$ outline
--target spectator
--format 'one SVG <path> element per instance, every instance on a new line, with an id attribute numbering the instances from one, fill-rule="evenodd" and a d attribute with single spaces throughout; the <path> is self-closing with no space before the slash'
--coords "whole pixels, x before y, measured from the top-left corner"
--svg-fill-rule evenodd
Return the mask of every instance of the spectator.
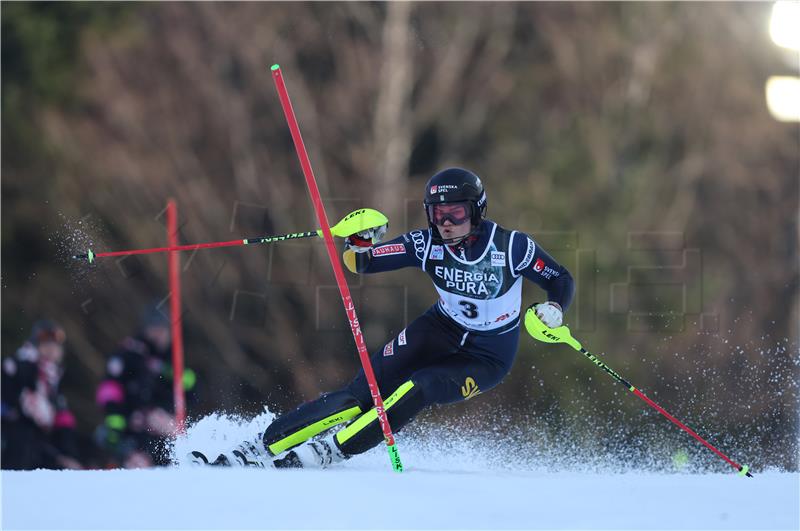
<path id="1" fill-rule="evenodd" d="M 38 468 L 63 469 L 78 469 L 83 468 L 78 460 L 78 447 L 74 416 L 67 407 L 66 400 L 58 389 L 63 373 L 64 344 L 66 337 L 64 329 L 54 321 L 40 320 L 34 324 L 30 338 L 11 356 L 4 359 L 2 363 L 1 403 L 2 421 L 2 467 L 6 469 L 27 470 Z"/>
<path id="2" fill-rule="evenodd" d="M 96 402 L 104 409 L 105 417 L 104 423 L 96 430 L 96 437 L 101 446 L 108 451 L 113 460 L 113 465 L 134 468 L 170 464 L 162 443 L 173 434 L 175 428 L 170 323 L 166 316 L 155 307 L 145 317 L 140 332 L 134 336 L 123 339 L 119 347 L 107 360 L 105 377 L 97 389 Z M 183 380 L 184 388 L 187 393 L 187 404 L 192 400 L 196 377 L 194 372 L 187 368 L 184 372 Z"/>

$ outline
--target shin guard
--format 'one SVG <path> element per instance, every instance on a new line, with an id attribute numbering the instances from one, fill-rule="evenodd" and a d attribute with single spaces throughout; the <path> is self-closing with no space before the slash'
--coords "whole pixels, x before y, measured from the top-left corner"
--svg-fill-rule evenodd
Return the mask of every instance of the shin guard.
<path id="1" fill-rule="evenodd" d="M 354 396 L 346 390 L 323 394 L 316 400 L 305 403 L 292 412 L 278 418 L 266 429 L 263 438 L 264 444 L 272 455 L 276 456 L 302 443 L 320 433 L 355 417 L 362 412 L 362 408 Z"/>
<path id="2" fill-rule="evenodd" d="M 383 434 L 380 426 L 376 410 L 372 408 L 337 433 L 334 438 L 337 445 L 345 455 L 349 456 L 365 452 L 380 443 L 383 439 Z M 396 389 L 384 402 L 386 413 L 393 432 L 397 432 L 427 405 L 420 386 L 409 380 Z"/>

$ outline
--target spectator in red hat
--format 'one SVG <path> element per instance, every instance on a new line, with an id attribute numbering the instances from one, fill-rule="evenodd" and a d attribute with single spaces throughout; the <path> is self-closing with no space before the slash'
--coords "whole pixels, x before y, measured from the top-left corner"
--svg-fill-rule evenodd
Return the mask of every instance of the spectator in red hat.
<path id="1" fill-rule="evenodd" d="M 65 331 L 59 324 L 50 320 L 40 320 L 34 324 L 30 338 L 12 355 L 2 361 L 2 405 L 2 468 L 24 470 L 39 468 L 64 469 L 79 469 L 77 436 L 75 430 L 75 417 L 67 407 L 66 400 L 58 388 L 64 371 L 63 366 Z"/>

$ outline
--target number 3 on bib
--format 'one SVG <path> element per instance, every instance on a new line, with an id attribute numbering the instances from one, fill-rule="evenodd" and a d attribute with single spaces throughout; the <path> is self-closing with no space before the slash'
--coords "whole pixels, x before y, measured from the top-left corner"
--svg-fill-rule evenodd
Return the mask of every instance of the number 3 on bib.
<path id="1" fill-rule="evenodd" d="M 461 313 L 466 317 L 470 319 L 474 319 L 478 317 L 477 307 L 474 303 L 464 300 L 459 301 L 459 305 L 463 307 Z"/>

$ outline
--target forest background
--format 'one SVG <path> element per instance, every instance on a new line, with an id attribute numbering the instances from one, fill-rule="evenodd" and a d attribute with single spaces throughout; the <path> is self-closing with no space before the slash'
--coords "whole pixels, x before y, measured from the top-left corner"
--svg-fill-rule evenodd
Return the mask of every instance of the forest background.
<path id="1" fill-rule="evenodd" d="M 102 421 L 93 393 L 105 370 L 105 358 L 154 302 L 168 309 L 166 255 L 103 260 L 91 267 L 69 260 L 71 253 L 157 246 L 165 244 L 164 207 L 170 196 L 178 201 L 183 244 L 312 230 L 316 221 L 268 68 L 280 62 L 331 220 L 363 205 L 380 209 L 390 218 L 389 238 L 426 224 L 421 204 L 424 183 L 436 170 L 455 164 L 480 174 L 489 195 L 489 218 L 529 234 L 574 274 L 578 294 L 565 319 L 585 346 L 688 424 L 750 465 L 798 468 L 798 175 L 800 168 L 798 125 L 772 119 L 763 100 L 765 79 L 788 70 L 785 53 L 769 42 L 769 3 L 3 3 L 2 19 L 2 354 L 11 356 L 40 316 L 57 319 L 69 334 L 65 392 L 86 436 Z M 353 343 L 322 243 L 306 241 L 182 254 L 182 278 L 186 363 L 198 373 L 201 399 L 189 412 L 193 419 L 218 410 L 252 416 L 265 405 L 280 412 L 344 383 L 359 367 Z M 514 369 L 503 385 L 476 400 L 426 413 L 421 425 L 446 424 L 461 433 L 501 432 L 521 448 L 534 441 L 554 447 L 574 445 L 576 455 L 625 449 L 665 464 L 680 451 L 700 463 L 706 452 L 565 346 L 545 346 L 523 336 Z M 405 270 L 371 277 L 349 277 L 368 347 L 374 352 L 435 300 L 435 292 L 419 271 Z M 523 304 L 542 300 L 543 292 L 527 284 Z"/>

